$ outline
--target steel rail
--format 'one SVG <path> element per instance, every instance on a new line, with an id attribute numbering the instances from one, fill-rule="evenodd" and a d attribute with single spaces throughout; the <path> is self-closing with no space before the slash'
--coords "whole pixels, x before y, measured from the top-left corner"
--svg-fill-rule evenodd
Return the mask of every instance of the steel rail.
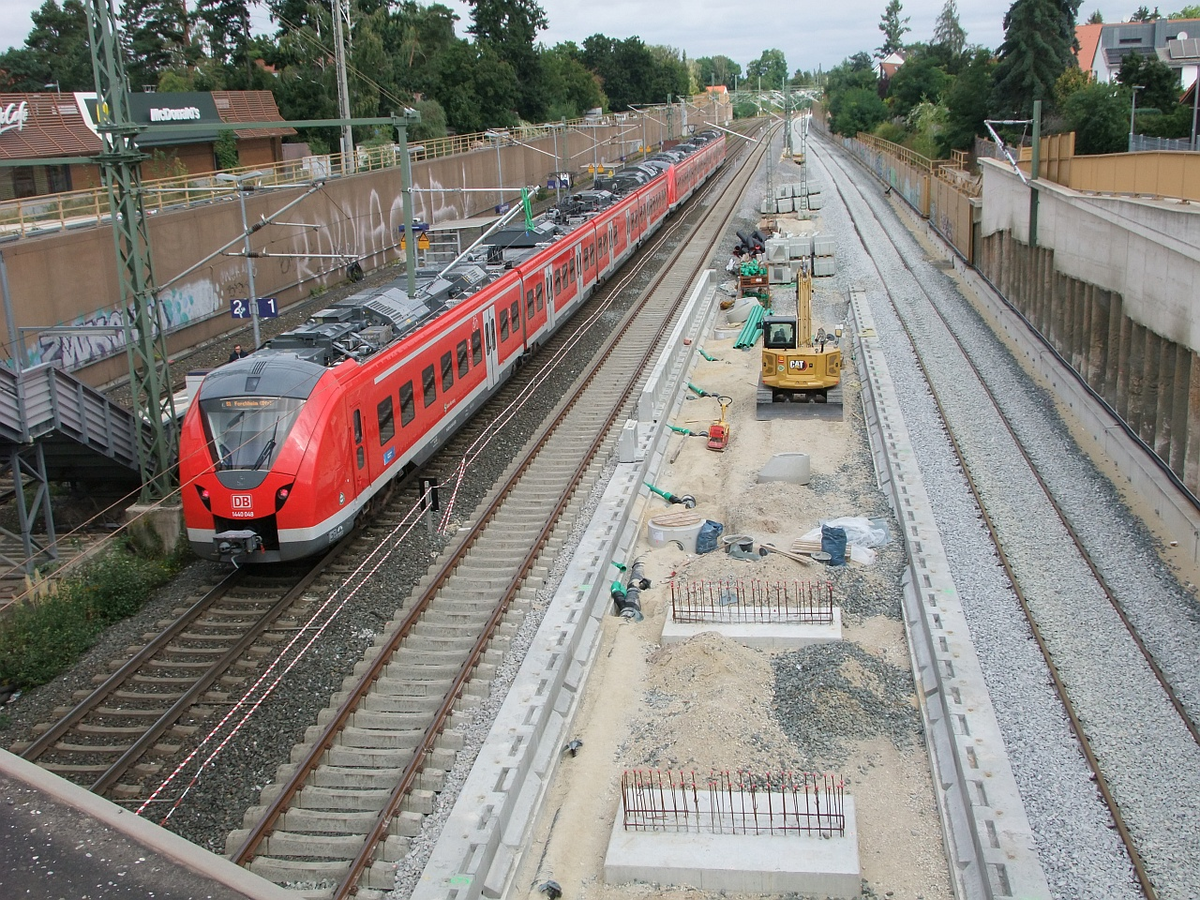
<path id="1" fill-rule="evenodd" d="M 1139 884 L 1147 900 L 1157 900 L 1157 892 L 1147 869 L 1064 682 L 1030 603 L 1003 545 L 999 531 L 979 489 L 965 453 L 950 424 L 950 419 L 918 348 L 920 343 L 903 316 L 896 315 L 913 349 L 913 355 L 945 426 L 945 431 L 1005 572 L 1048 669 L 1058 695 L 1119 836 L 1128 854 Z M 998 415 L 1085 562 L 1093 572 L 1099 585 L 1112 605 L 1193 737 L 1200 742 L 1200 735 L 1159 668 L 1125 614 L 1121 604 L 1099 572 L 1094 561 L 1036 467 L 1024 444 L 1017 437 L 1012 425 L 978 368 L 953 330 L 918 280 L 914 279 L 932 311 L 941 321 L 992 402 Z M 874 263 L 876 255 L 859 228 L 857 221 L 851 217 L 856 233 Z M 884 231 L 901 261 L 906 260 L 898 245 L 884 227 Z M 885 281 L 881 279 L 890 301 L 896 306 L 895 296 Z M 837 190 L 845 198 L 842 187 L 838 183 Z M 867 197 L 859 191 L 865 206 Z"/>
<path id="2" fill-rule="evenodd" d="M 21 752 L 20 757 L 34 763 L 73 727 L 81 721 L 105 699 L 126 682 L 139 670 L 223 597 L 244 578 L 244 570 L 234 570 L 189 608 L 169 626 L 113 673 L 69 711 L 57 720 Z"/>
<path id="3" fill-rule="evenodd" d="M 333 897 L 338 900 L 355 892 L 360 875 L 372 863 L 375 851 L 416 779 L 479 660 L 553 530 L 620 413 L 625 407 L 657 345 L 673 318 L 667 314 L 640 359 L 624 391 L 614 401 L 585 454 L 559 496 L 555 508 L 531 546 L 452 683 L 413 754 Z M 383 648 L 379 650 L 369 670 L 363 674 L 272 802 L 230 857 L 238 865 L 247 865 L 334 742 L 337 735 L 436 596 L 501 507 L 509 494 L 557 428 L 560 420 L 583 396 L 578 390 L 555 413 L 555 422 L 523 455 L 512 475 L 460 541 L 459 547 L 441 567 Z M 589 378 L 593 378 L 622 337 L 637 319 L 638 309 L 631 309 L 596 353 Z M 693 197 L 688 206 L 707 196 L 717 185 L 716 179 Z M 662 271 L 644 293 L 647 298 L 670 273 Z M 701 224 L 716 214 L 712 206 L 701 215 Z M 683 223 L 677 223 L 669 231 L 675 231 Z"/>
<path id="4" fill-rule="evenodd" d="M 130 746 L 90 788 L 93 793 L 103 794 L 112 789 L 123 775 L 148 751 L 154 746 L 155 742 L 191 708 L 223 673 L 229 670 L 261 636 L 345 550 L 347 545 L 358 535 L 353 530 L 319 560 L 278 600 L 190 687 Z"/>

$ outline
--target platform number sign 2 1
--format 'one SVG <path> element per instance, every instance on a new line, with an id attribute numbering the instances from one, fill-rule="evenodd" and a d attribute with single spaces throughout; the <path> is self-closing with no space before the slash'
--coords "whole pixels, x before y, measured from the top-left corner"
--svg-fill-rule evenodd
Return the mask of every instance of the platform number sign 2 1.
<path id="1" fill-rule="evenodd" d="M 276 298 L 270 297 L 261 297 L 256 299 L 257 317 L 262 319 L 279 317 Z M 230 298 L 231 317 L 244 319 L 252 317 L 249 300 L 245 298 Z"/>

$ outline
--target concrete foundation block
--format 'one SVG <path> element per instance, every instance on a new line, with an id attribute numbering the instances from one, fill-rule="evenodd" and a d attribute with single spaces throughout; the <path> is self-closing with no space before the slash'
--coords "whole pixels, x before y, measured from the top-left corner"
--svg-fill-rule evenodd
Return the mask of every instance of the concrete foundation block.
<path id="1" fill-rule="evenodd" d="M 664 624 L 659 643 L 664 645 L 683 642 L 703 633 L 714 632 L 750 648 L 772 651 L 797 649 L 818 644 L 842 640 L 842 629 L 840 608 L 833 608 L 834 621 L 828 624 L 733 622 L 687 623 L 675 622 L 668 617 Z"/>
<path id="2" fill-rule="evenodd" d="M 182 504 L 135 504 L 125 510 L 125 519 L 130 539 L 139 550 L 150 553 L 170 553 L 175 549 L 183 534 Z"/>
<path id="3" fill-rule="evenodd" d="M 826 277 L 836 275 L 836 261 L 834 256 L 820 256 L 814 258 L 813 273 L 814 277 Z"/>
<path id="4" fill-rule="evenodd" d="M 861 894 L 861 871 L 857 842 L 857 830 L 852 798 L 845 796 L 846 835 L 828 838 L 806 835 L 763 835 L 626 831 L 622 825 L 623 811 L 618 810 L 605 857 L 604 880 L 612 884 L 635 882 L 688 885 L 704 890 L 770 894 L 799 893 L 806 896 L 853 898 Z"/>
<path id="5" fill-rule="evenodd" d="M 757 479 L 758 483 L 785 482 L 800 485 L 805 485 L 809 483 L 811 475 L 811 463 L 809 455 L 801 452 L 787 452 L 774 455 L 760 470 Z"/>

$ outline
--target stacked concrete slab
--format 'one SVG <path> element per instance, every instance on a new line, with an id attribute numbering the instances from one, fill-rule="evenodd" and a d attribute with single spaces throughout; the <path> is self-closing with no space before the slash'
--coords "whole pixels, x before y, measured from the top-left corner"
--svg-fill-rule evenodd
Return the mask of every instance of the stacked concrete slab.
<path id="1" fill-rule="evenodd" d="M 833 237 L 829 235 L 818 234 L 813 236 L 813 277 L 830 276 L 836 274 L 836 243 Z"/>

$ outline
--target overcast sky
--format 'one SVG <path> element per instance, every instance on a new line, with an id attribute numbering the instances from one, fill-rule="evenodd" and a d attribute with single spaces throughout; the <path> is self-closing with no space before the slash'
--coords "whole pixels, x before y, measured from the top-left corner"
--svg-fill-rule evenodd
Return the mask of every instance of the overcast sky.
<path id="1" fill-rule="evenodd" d="M 538 37 L 548 47 L 565 40 L 581 44 L 585 38 L 598 32 L 619 40 L 635 35 L 648 44 L 665 44 L 685 52 L 691 57 L 726 55 L 744 67 L 768 48 L 783 50 L 790 70 L 823 68 L 827 70 L 859 50 L 871 52 L 883 42 L 878 25 L 888 0 L 838 0 L 832 8 L 819 3 L 753 0 L 667 0 L 647 2 L 643 0 L 538 0 L 547 15 L 550 27 Z M 1002 20 L 1012 0 L 957 0 L 960 20 L 969 42 L 995 48 L 1003 39 Z M 0 49 L 22 46 L 31 27 L 30 14 L 45 0 L 0 0 Z M 909 17 L 907 40 L 929 40 L 944 0 L 902 0 L 902 16 Z M 1080 11 L 1081 20 L 1098 8 L 1108 23 L 1124 20 L 1140 5 L 1140 0 L 1083 0 Z M 459 29 L 462 34 L 469 23 L 469 9 L 464 0 L 444 2 L 461 16 Z M 1164 14 L 1187 5 L 1193 0 L 1158 6 Z M 272 31 L 264 15 L 256 19 L 255 31 Z"/>

